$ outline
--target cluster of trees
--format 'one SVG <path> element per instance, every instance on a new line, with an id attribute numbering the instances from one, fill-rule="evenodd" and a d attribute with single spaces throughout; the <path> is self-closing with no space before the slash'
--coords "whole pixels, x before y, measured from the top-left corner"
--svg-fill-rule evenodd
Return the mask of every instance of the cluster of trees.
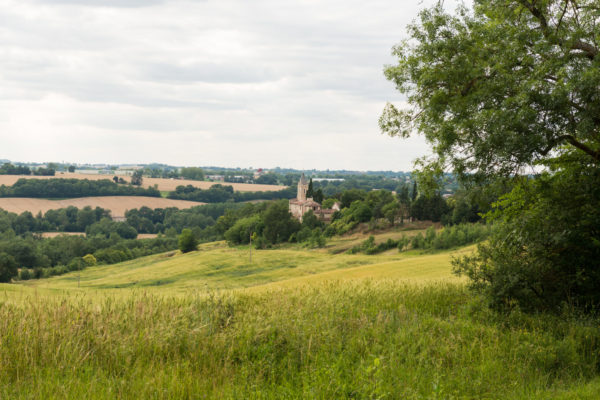
<path id="1" fill-rule="evenodd" d="M 129 210 L 125 213 L 127 223 L 131 226 L 139 233 L 163 233 L 171 235 L 182 232 L 185 229 L 190 229 L 198 240 L 203 241 L 218 240 L 223 238 L 222 234 L 224 231 L 218 232 L 215 227 L 217 223 L 218 218 L 224 215 L 228 211 L 238 210 L 242 208 L 243 204 L 229 203 L 216 203 L 179 210 L 175 208 L 157 209 L 151 209 L 147 207 L 143 207 L 139 209 Z"/>
<path id="2" fill-rule="evenodd" d="M 64 179 L 59 178 L 53 179 L 29 179 L 21 178 L 14 185 L 10 186 L 4 185 L 0 186 L 0 197 L 21 197 L 44 198 L 69 198 L 93 196 L 109 196 L 113 195 L 134 196 L 141 196 L 160 197 L 161 195 L 159 190 L 155 188 L 144 188 L 129 186 L 119 185 L 110 180 Z"/>
<path id="3" fill-rule="evenodd" d="M 19 215 L 5 211 L 0 209 L 0 232 L 5 232 L 11 230 L 20 235 L 30 232 L 85 232 L 89 226 L 103 219 L 110 217 L 110 211 L 97 207 L 93 210 L 90 206 L 81 209 L 71 206 L 67 208 L 55 210 L 48 210 L 43 216 L 40 212 L 35 218 L 30 211 L 25 211 Z"/>
<path id="4" fill-rule="evenodd" d="M 50 210 L 34 217 L 29 211 L 18 215 L 0 209 L 0 280 L 6 282 L 16 278 L 24 279 L 45 277 L 83 268 L 88 265 L 82 258 L 90 253 L 98 263 L 115 263 L 151 254 L 175 249 L 179 246 L 182 251 L 192 251 L 199 242 L 223 239 L 225 230 L 222 226 L 216 228 L 217 220 L 228 210 L 240 209 L 244 205 L 228 203 L 202 206 L 181 210 L 175 208 L 151 210 L 145 207 L 139 210 L 130 210 L 127 214 L 127 222 L 112 221 L 109 210 L 87 207 L 83 209 L 73 207 L 57 210 Z M 86 236 L 61 236 L 54 238 L 42 238 L 34 233 L 47 231 L 85 232 Z M 165 233 L 154 239 L 134 240 L 138 234 L 137 226 L 143 232 Z M 21 269 L 22 276 L 17 275 L 17 268 Z M 181 232 L 179 242 L 177 236 Z"/>
<path id="5" fill-rule="evenodd" d="M 600 229 L 600 103 L 597 98 L 600 85 L 600 51 L 597 26 L 599 15 L 597 0 L 565 1 L 475 0 L 473 10 L 462 7 L 453 15 L 441 5 L 421 11 L 419 20 L 409 27 L 409 38 L 393 50 L 399 62 L 386 68 L 385 74 L 407 98 L 410 107 L 400 109 L 388 103 L 380 119 L 381 130 L 393 136 L 408 137 L 415 131 L 423 134 L 432 145 L 434 157 L 418 160 L 421 182 L 428 188 L 434 186 L 442 171 L 452 169 L 462 182 L 482 187 L 508 181 L 510 189 L 485 216 L 497 225 L 489 240 L 479 246 L 477 254 L 455 261 L 456 271 L 469 277 L 472 289 L 484 294 L 491 306 L 500 309 L 515 307 L 532 311 L 546 310 L 557 311 L 566 306 L 595 311 L 600 305 Z M 519 175 L 524 169 L 535 171 L 544 171 L 531 177 Z"/>
<path id="6" fill-rule="evenodd" d="M 216 184 L 207 189 L 202 189 L 194 187 L 190 185 L 184 186 L 178 186 L 175 191 L 170 193 L 167 198 L 212 203 L 218 203 L 230 201 L 236 202 L 240 202 L 256 200 L 265 200 L 290 199 L 296 196 L 296 188 L 288 188 L 277 191 L 235 192 L 232 186 L 226 185 Z"/>
<path id="7" fill-rule="evenodd" d="M 154 239 L 134 240 L 126 240 L 116 234 L 106 237 L 99 235 L 91 237 L 77 236 L 60 236 L 53 238 L 42 238 L 31 235 L 17 235 L 11 231 L 0 234 L 0 282 L 8 282 L 12 279 L 25 279 L 46 277 L 84 268 L 90 264 L 84 258 L 88 255 L 93 255 L 94 262 L 109 264 L 128 260 L 177 248 L 177 237 L 159 237 Z"/>
<path id="8" fill-rule="evenodd" d="M 10 163 L 4 163 L 0 168 L 0 174 L 5 175 L 31 175 L 31 171 L 29 167 L 20 165 L 16 165 L 16 166 Z"/>
<path id="9" fill-rule="evenodd" d="M 14 165 L 10 163 L 4 163 L 0 168 L 0 175 L 26 175 L 49 176 L 54 176 L 57 168 L 53 165 L 49 165 L 48 167 L 41 167 L 31 170 L 29 167 L 21 165 Z"/>
<path id="10" fill-rule="evenodd" d="M 217 222 L 217 227 L 229 244 L 235 245 L 252 243 L 256 248 L 266 248 L 278 243 L 289 242 L 304 242 L 310 245 L 322 247 L 325 243 L 322 231 L 322 224 L 314 215 L 308 214 L 301 223 L 290 214 L 288 202 L 283 200 L 266 203 L 255 204 L 246 204 L 243 208 L 236 210 L 228 210 Z"/>

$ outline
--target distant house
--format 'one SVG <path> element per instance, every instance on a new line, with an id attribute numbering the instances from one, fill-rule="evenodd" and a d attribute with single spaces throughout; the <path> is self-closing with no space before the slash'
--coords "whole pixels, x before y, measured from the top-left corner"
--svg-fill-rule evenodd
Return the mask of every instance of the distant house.
<path id="1" fill-rule="evenodd" d="M 307 197 L 307 193 L 309 184 L 306 179 L 303 172 L 299 182 L 298 183 L 297 196 L 298 197 L 289 201 L 289 209 L 291 214 L 296 218 L 301 221 L 303 216 L 310 210 L 320 219 L 325 222 L 330 222 L 334 213 L 340 210 L 340 203 L 335 203 L 331 209 L 322 209 L 321 204 L 315 201 L 311 197 Z"/>

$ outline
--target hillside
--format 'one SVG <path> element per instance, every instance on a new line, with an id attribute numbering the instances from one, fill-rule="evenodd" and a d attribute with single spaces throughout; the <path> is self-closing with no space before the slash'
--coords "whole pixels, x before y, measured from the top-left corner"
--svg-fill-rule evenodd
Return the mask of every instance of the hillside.
<path id="1" fill-rule="evenodd" d="M 43 215 L 47 210 L 65 208 L 70 206 L 74 206 L 80 209 L 89 206 L 93 208 L 98 207 L 110 210 L 112 216 L 124 216 L 126 210 L 137 209 L 144 206 L 154 209 L 172 207 L 183 209 L 205 204 L 205 203 L 181 200 L 175 200 L 163 198 L 138 196 L 98 196 L 94 197 L 88 197 L 58 200 L 53 200 L 30 198 L 0 198 L 0 209 L 19 214 L 25 211 L 28 211 L 35 215 L 40 211 Z"/>
<path id="2" fill-rule="evenodd" d="M 228 248 L 222 241 L 204 245 L 196 252 L 185 254 L 172 252 L 115 265 L 95 267 L 49 279 L 0 286 L 0 398 L 87 398 L 91 399 L 182 398 L 234 399 L 241 398 L 296 398 L 519 399 L 595 399 L 600 388 L 597 372 L 600 329 L 591 321 L 548 316 L 529 316 L 516 312 L 504 317 L 489 312 L 482 300 L 467 291 L 461 280 L 451 274 L 450 258 L 458 254 L 472 251 L 472 247 L 439 253 L 389 252 L 378 256 L 330 254 L 346 244 L 341 238 L 325 249 L 307 250 L 293 246 L 253 252 L 250 264 L 248 247 Z"/>
<path id="3" fill-rule="evenodd" d="M 93 290 L 133 288 L 162 293 L 213 290 L 287 286 L 328 280 L 340 280 L 370 278 L 400 279 L 413 282 L 423 282 L 435 280 L 458 281 L 451 273 L 450 261 L 452 256 L 472 250 L 469 248 L 439 254 L 419 255 L 412 253 L 399 253 L 374 256 L 342 254 L 333 256 L 326 251 L 311 251 L 295 248 L 261 251 L 253 250 L 252 262 L 249 261 L 249 251 L 248 247 L 230 248 L 223 241 L 200 246 L 200 251 L 184 254 L 175 252 L 141 258 L 118 264 L 89 268 L 82 271 L 44 280 L 30 281 L 24 284 L 29 287 L 64 290 L 78 289 Z"/>
<path id="4" fill-rule="evenodd" d="M 255 184 L 235 183 L 213 182 L 191 180 L 175 179 L 152 178 L 144 177 L 142 186 L 148 188 L 157 185 L 158 190 L 163 191 L 174 191 L 177 186 L 185 186 L 190 185 L 202 189 L 208 189 L 215 184 L 219 183 L 225 185 L 232 186 L 235 191 L 247 192 L 252 191 L 277 191 L 285 188 L 284 186 Z M 58 173 L 54 176 L 14 175 L 0 175 L 0 185 L 12 186 L 18 179 L 45 179 L 62 178 L 77 179 L 100 180 L 107 179 L 112 180 L 113 175 L 87 174 L 63 172 L 65 173 Z M 128 181 L 130 177 L 122 177 Z"/>

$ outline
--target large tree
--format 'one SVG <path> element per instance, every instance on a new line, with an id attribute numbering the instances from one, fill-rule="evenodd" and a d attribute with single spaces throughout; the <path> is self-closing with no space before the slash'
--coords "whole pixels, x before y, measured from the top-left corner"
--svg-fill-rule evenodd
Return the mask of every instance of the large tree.
<path id="1" fill-rule="evenodd" d="M 437 157 L 419 161 L 426 170 L 437 173 L 448 166 L 464 176 L 483 178 L 492 174 L 510 175 L 560 152 L 571 148 L 583 153 L 595 164 L 600 163 L 600 6 L 597 0 L 475 0 L 473 10 L 459 7 L 455 15 L 447 13 L 441 5 L 421 12 L 419 21 L 409 27 L 410 38 L 395 47 L 393 52 L 398 58 L 398 64 L 386 67 L 385 74 L 407 98 L 409 107 L 400 109 L 391 104 L 387 105 L 380 120 L 380 126 L 384 133 L 406 137 L 416 132 L 422 133 L 431 144 Z"/>
<path id="2" fill-rule="evenodd" d="M 488 182 L 497 177 L 509 177 L 514 190 L 500 198 L 486 218 L 499 226 L 488 242 L 481 245 L 478 254 L 455 262 L 456 270 L 471 277 L 471 286 L 485 293 L 491 305 L 498 307 L 517 304 L 526 309 L 559 309 L 564 304 L 595 308 L 600 306 L 600 154 L 600 6 L 597 0 L 475 0 L 472 10 L 462 7 L 451 15 L 440 5 L 421 12 L 419 21 L 409 28 L 410 38 L 393 49 L 399 64 L 386 67 L 385 74 L 407 98 L 409 107 L 401 109 L 388 104 L 379 122 L 384 133 L 406 137 L 416 132 L 423 134 L 433 147 L 435 157 L 419 160 L 422 183 L 435 182 L 422 178 L 433 177 L 450 168 L 457 172 L 463 181 Z M 538 173 L 533 179 L 522 176 L 524 170 Z M 542 165 L 546 171 L 527 168 Z"/>

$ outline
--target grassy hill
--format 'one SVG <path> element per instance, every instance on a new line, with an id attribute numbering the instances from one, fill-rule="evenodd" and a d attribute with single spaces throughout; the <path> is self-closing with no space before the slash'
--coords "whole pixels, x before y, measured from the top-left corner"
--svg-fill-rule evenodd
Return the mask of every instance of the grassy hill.
<path id="1" fill-rule="evenodd" d="M 463 282 L 451 274 L 450 260 L 454 255 L 472 251 L 472 247 L 437 253 L 389 252 L 374 256 L 334 253 L 364 239 L 364 235 L 338 239 L 322 250 L 309 250 L 291 246 L 273 250 L 253 251 L 251 264 L 248 247 L 230 248 L 220 242 L 202 245 L 198 252 L 184 254 L 173 252 L 109 266 L 100 266 L 54 278 L 11 285 L 0 285 L 0 398 L 182 399 L 195 398 L 262 398 L 501 399 L 595 399 L 600 391 L 600 328 L 596 320 L 579 317 L 567 312 L 563 316 L 511 314 L 501 315 L 489 311 L 482 300 L 467 291 Z M 383 233 L 377 239 L 384 240 L 391 234 Z"/>

